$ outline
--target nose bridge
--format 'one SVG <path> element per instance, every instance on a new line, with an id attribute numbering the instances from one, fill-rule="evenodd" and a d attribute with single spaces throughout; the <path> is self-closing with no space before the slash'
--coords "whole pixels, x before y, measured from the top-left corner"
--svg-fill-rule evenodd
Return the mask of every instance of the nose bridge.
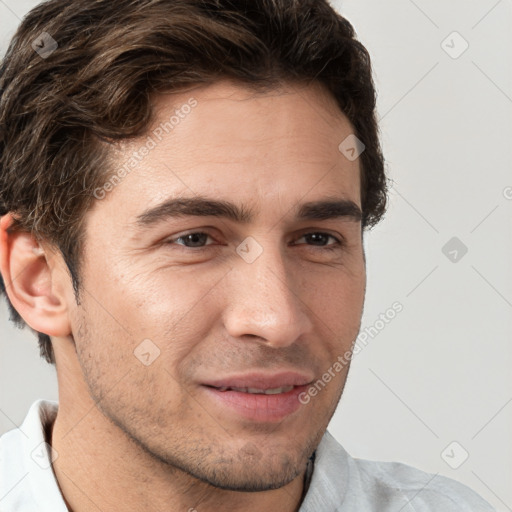
<path id="1" fill-rule="evenodd" d="M 230 278 L 228 297 L 229 305 L 225 320 L 225 326 L 231 336 L 236 337 L 247 335 L 257 336 L 270 345 L 277 346 L 286 346 L 295 342 L 300 335 L 311 330 L 311 323 L 305 307 L 300 298 L 300 292 L 290 280 L 285 260 L 279 248 L 266 243 L 262 248 L 261 254 L 253 261 L 249 263 L 241 257 L 236 263 Z"/>

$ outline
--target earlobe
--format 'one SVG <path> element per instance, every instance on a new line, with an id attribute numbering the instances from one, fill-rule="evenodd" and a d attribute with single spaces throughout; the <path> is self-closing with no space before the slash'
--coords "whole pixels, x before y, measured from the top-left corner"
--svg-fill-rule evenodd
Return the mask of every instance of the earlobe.
<path id="1" fill-rule="evenodd" d="M 64 294 L 59 292 L 59 287 L 55 286 L 54 280 L 58 277 L 59 269 L 49 265 L 49 256 L 31 233 L 20 231 L 9 232 L 8 230 L 14 220 L 9 213 L 0 218 L 0 269 L 5 285 L 7 294 L 11 303 L 25 321 L 32 329 L 50 336 L 60 337 L 69 335 L 71 331 L 68 316 L 68 309 Z"/>

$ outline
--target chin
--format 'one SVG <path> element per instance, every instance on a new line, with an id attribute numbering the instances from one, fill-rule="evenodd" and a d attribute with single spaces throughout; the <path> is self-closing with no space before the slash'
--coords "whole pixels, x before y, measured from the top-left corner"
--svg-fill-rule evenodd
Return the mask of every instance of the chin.
<path id="1" fill-rule="evenodd" d="M 199 471 L 197 468 L 187 471 L 193 477 L 216 488 L 225 490 L 243 492 L 260 492 L 278 489 L 287 485 L 300 475 L 306 468 L 307 458 L 299 463 L 292 460 L 287 456 L 281 456 L 280 462 L 276 463 L 275 457 L 270 465 L 265 459 L 256 463 L 250 460 L 227 463 L 225 460 L 217 463 L 213 462 Z"/>
<path id="2" fill-rule="evenodd" d="M 252 443 L 248 443 L 237 450 L 227 451 L 223 449 L 217 449 L 212 445 L 202 450 L 186 450 L 172 454 L 168 452 L 152 453 L 162 462 L 202 482 L 219 489 L 242 492 L 260 492 L 274 490 L 284 487 L 306 470 L 308 460 L 314 448 L 309 449 L 309 445 L 298 446 L 292 449 L 288 446 L 280 450 L 269 442 L 267 446 L 258 447 Z"/>

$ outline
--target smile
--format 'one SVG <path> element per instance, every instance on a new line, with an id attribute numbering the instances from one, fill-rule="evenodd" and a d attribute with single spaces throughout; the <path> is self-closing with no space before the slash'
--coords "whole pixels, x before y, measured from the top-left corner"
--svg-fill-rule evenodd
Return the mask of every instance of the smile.
<path id="1" fill-rule="evenodd" d="M 243 393 L 256 394 L 275 395 L 288 392 L 292 390 L 295 386 L 290 386 L 280 387 L 269 389 L 246 388 L 228 387 L 225 386 L 223 387 L 216 388 L 217 390 L 222 392 L 227 391 L 235 391 Z"/>

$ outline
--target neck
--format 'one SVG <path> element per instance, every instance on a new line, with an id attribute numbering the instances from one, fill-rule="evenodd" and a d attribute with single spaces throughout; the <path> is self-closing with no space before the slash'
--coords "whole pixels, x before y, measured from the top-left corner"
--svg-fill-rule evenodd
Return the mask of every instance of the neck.
<path id="1" fill-rule="evenodd" d="M 285 512 L 296 512 L 299 508 L 303 490 L 304 472 L 287 485 L 279 489 L 260 492 L 244 492 L 219 489 L 199 480 L 175 467 L 156 458 L 116 425 L 103 415 L 87 392 L 85 383 L 76 379 L 81 369 L 72 367 L 75 363 L 69 360 L 58 368 L 59 382 L 59 410 L 52 430 L 50 443 L 58 454 L 53 466 L 58 483 L 68 508 L 72 512 L 108 512 L 169 511 L 206 512 L 222 510 L 253 512 L 264 510 L 277 510 Z"/>

